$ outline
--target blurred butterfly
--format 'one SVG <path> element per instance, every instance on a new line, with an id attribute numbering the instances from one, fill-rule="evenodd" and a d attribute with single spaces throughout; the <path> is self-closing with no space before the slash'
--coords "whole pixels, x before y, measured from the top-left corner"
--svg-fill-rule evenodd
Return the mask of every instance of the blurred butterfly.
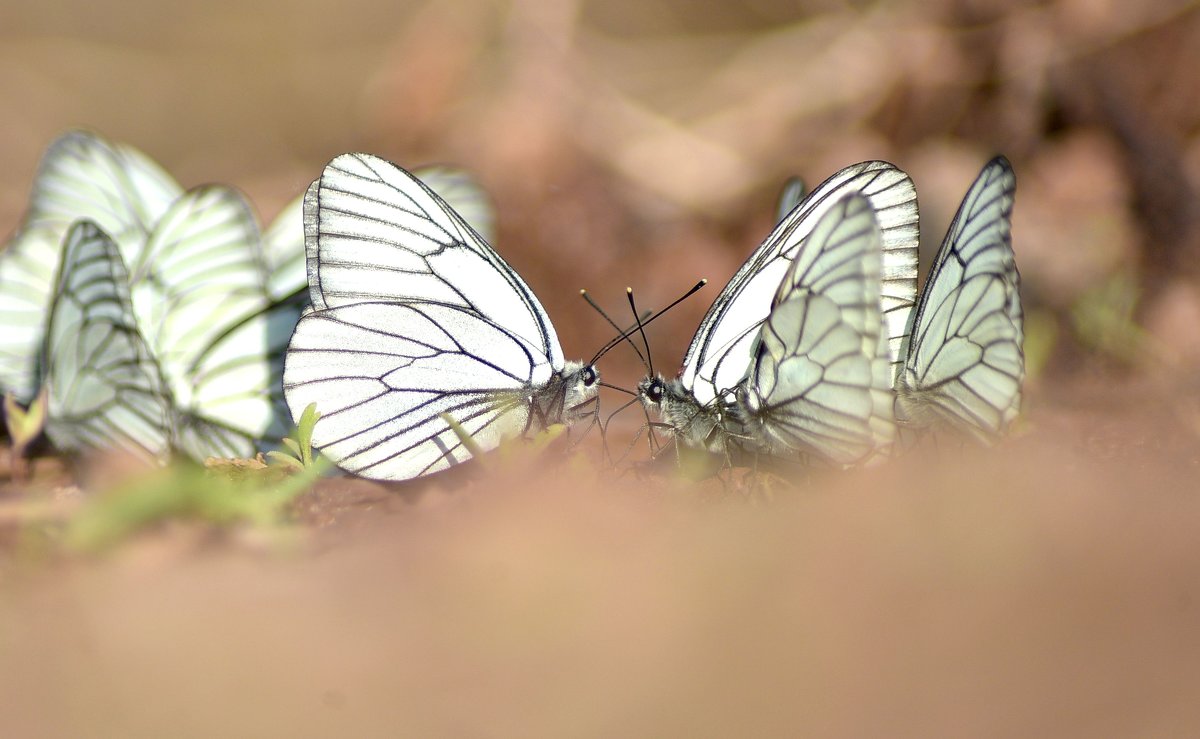
<path id="1" fill-rule="evenodd" d="M 71 131 L 53 142 L 43 157 L 33 186 L 28 213 L 16 236 L 0 256 L 0 342 L 0 388 L 11 392 L 24 403 L 37 391 L 37 361 L 62 247 L 67 231 L 76 220 L 85 219 L 91 221 L 114 241 L 126 266 L 141 265 L 144 245 L 156 223 L 183 192 L 176 182 L 157 165 L 134 148 L 110 144 L 89 132 Z"/>
<path id="2" fill-rule="evenodd" d="M 96 448 L 117 448 L 147 460 L 164 460 L 171 451 L 171 404 L 157 367 L 140 332 L 129 295 L 128 276 L 118 247 L 97 225 L 89 221 L 77 221 L 66 234 L 50 305 L 48 326 L 40 347 L 40 380 L 48 389 L 48 411 L 45 432 L 58 449 L 74 451 Z"/>
<path id="3" fill-rule="evenodd" d="M 599 375 L 593 366 L 564 360 L 554 328 L 536 297 L 516 272 L 488 244 L 479 232 L 427 185 L 399 167 L 369 154 L 345 154 L 333 160 L 309 189 L 303 203 L 311 310 L 300 319 L 287 351 L 283 390 L 294 417 L 314 401 L 322 414 L 313 431 L 313 445 L 343 469 L 375 479 L 403 480 L 443 470 L 471 458 L 445 416 L 452 418 L 483 450 L 495 447 L 502 438 L 594 415 Z"/>
<path id="4" fill-rule="evenodd" d="M 261 252 L 258 223 L 241 194 L 224 186 L 203 186 L 185 192 L 161 217 L 143 248 L 144 259 L 129 277 L 134 311 L 151 352 L 160 367 L 175 408 L 175 440 L 179 450 L 200 462 L 207 457 L 252 457 L 264 438 L 281 438 L 288 426 L 271 394 L 279 382 L 278 370 L 272 371 L 271 356 L 280 352 L 288 331 L 288 311 L 274 303 L 266 291 L 267 271 Z M 271 320 L 281 311 L 285 311 L 274 326 Z"/>
<path id="5" fill-rule="evenodd" d="M 843 465 L 861 461 L 889 445 L 893 432 L 890 389 L 915 291 L 918 233 L 916 196 L 910 177 L 886 162 L 870 161 L 842 169 L 800 200 L 721 291 L 693 338 L 678 379 L 646 378 L 638 385 L 644 406 L 655 409 L 682 445 L 727 454 L 731 447 L 740 452 L 799 455 Z M 863 286 L 874 291 L 864 299 Z"/>
<path id="6" fill-rule="evenodd" d="M 998 156 L 985 166 L 967 193 L 936 256 L 912 319 L 911 336 L 905 347 L 903 369 L 897 380 L 898 413 L 903 424 L 917 428 L 949 428 L 985 441 L 1006 431 L 1018 414 L 1024 373 L 1022 311 L 1019 294 L 1019 277 L 1011 244 L 1011 218 L 1015 189 L 1015 175 L 1007 159 Z"/>

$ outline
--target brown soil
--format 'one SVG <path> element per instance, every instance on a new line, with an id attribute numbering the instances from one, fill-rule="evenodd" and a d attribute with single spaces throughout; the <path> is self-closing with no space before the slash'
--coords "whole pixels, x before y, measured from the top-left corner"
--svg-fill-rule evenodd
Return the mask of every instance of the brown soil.
<path id="1" fill-rule="evenodd" d="M 1173 387 L 1123 386 L 1036 393 L 1025 432 L 993 450 L 925 448 L 877 469 L 817 479 L 805 489 L 743 494 L 714 483 L 693 485 L 581 472 L 571 465 L 399 492 L 359 480 L 327 479 L 299 504 L 299 535 L 223 534 L 179 523 L 139 537 L 103 557 L 10 563 L 0 594 L 0 720 L 6 736 L 82 736 L 97 728 L 124 736 L 382 736 L 748 735 L 951 736 L 1182 735 L 1199 727 L 1200 635 L 1196 628 L 1200 575 L 1200 498 L 1195 481 L 1200 396 Z"/>

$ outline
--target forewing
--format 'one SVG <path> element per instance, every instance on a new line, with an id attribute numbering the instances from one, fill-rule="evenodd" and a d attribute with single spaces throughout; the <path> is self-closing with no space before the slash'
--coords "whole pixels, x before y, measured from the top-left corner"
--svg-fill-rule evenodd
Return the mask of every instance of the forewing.
<path id="1" fill-rule="evenodd" d="M 116 447 L 148 459 L 164 460 L 170 449 L 170 400 L 133 315 L 128 289 L 128 276 L 116 244 L 93 224 L 87 221 L 76 224 L 68 233 L 51 306 L 49 326 L 42 345 L 42 381 L 50 389 L 46 433 L 57 447 L 68 450 Z"/>
<path id="2" fill-rule="evenodd" d="M 287 204 L 263 234 L 263 253 L 268 275 L 268 292 L 273 299 L 281 299 L 307 286 L 307 279 L 304 222 L 304 197 L 300 196 Z M 494 230 L 494 211 L 486 194 L 470 175 L 461 170 L 448 167 L 430 167 L 416 170 L 413 174 L 440 196 L 486 241 L 492 241 Z"/>
<path id="3" fill-rule="evenodd" d="M 61 238 L 73 222 L 79 219 L 91 220 L 117 244 L 127 265 L 133 266 L 138 263 L 142 245 L 159 218 L 182 193 L 178 184 L 154 162 L 132 147 L 111 144 L 95 134 L 84 131 L 70 131 L 52 143 L 43 157 L 35 180 L 28 213 L 21 232 L 45 230 Z"/>
<path id="4" fill-rule="evenodd" d="M 265 271 L 260 253 L 258 225 L 241 195 L 227 187 L 207 186 L 189 191 L 168 210 L 156 227 L 146 247 L 146 260 L 141 270 L 134 275 L 132 288 L 135 308 L 143 330 L 181 408 L 188 409 L 194 379 L 190 372 L 200 355 L 210 351 L 211 345 L 244 317 L 262 309 L 269 303 L 264 289 Z"/>
<path id="5" fill-rule="evenodd" d="M 371 478 L 402 480 L 438 471 L 471 458 L 440 413 L 449 413 L 483 450 L 494 448 L 504 435 L 523 433 L 530 421 L 529 398 L 549 381 L 554 370 L 540 349 L 496 321 L 461 306 L 413 302 L 360 302 L 308 313 L 300 320 L 288 349 L 284 371 L 284 393 L 294 419 L 312 402 L 322 414 L 314 429 L 313 445 L 342 468 Z"/>
<path id="6" fill-rule="evenodd" d="M 345 154 L 332 161 L 305 197 L 305 228 L 310 290 L 313 305 L 317 310 L 372 301 L 431 301 L 457 306 L 487 317 L 541 351 L 557 370 L 564 364 L 557 336 L 540 304 L 525 283 L 493 249 L 438 195 L 407 172 L 384 160 L 365 154 Z"/>
<path id="7" fill-rule="evenodd" d="M 845 168 L 818 186 L 790 212 L 725 286 L 702 321 L 685 358 L 680 380 L 695 393 L 697 400 L 704 404 L 737 385 L 747 375 L 758 329 L 769 313 L 777 288 L 805 240 L 822 216 L 848 193 L 861 192 L 871 204 L 882 234 L 881 299 L 884 329 L 892 362 L 898 360 L 915 294 L 919 232 L 915 190 L 910 177 L 889 163 L 871 160 Z"/>
<path id="8" fill-rule="evenodd" d="M 1016 178 L 1007 160 L 999 156 L 987 164 L 966 195 L 937 256 L 918 305 L 905 367 L 902 402 L 915 416 L 927 411 L 958 427 L 986 437 L 1003 432 L 1017 415 L 1024 372 L 1022 313 L 1019 295 L 1019 277 L 1011 244 L 1011 220 Z"/>

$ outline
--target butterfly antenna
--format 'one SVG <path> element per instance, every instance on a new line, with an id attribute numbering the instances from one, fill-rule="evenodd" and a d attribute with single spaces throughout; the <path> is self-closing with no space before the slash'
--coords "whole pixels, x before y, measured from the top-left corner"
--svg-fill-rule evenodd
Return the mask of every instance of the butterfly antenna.
<path id="1" fill-rule="evenodd" d="M 633 291 L 631 287 L 627 287 L 627 299 L 634 317 L 637 329 L 642 338 L 646 353 L 645 363 L 651 376 L 654 376 L 654 371 L 650 349 L 646 335 L 644 331 L 644 324 L 640 319 L 634 300 Z"/>
<path id="2" fill-rule="evenodd" d="M 640 330 L 698 291 L 707 284 L 707 279 L 702 279 L 684 294 L 662 309 L 649 315 L 644 321 L 639 319 L 636 326 L 626 331 L 622 331 L 621 335 L 609 341 L 596 355 L 593 359 L 593 363 L 619 343 L 627 340 L 635 332 Z"/>
<path id="3" fill-rule="evenodd" d="M 646 364 L 646 359 L 642 355 L 637 346 L 628 337 L 627 329 L 622 328 L 595 302 L 586 289 L 580 289 L 581 296 L 611 327 L 617 331 L 617 344 L 622 339 L 626 339 L 644 365 Z M 590 364 L 594 364 L 605 353 L 616 345 L 610 341 L 592 360 Z"/>

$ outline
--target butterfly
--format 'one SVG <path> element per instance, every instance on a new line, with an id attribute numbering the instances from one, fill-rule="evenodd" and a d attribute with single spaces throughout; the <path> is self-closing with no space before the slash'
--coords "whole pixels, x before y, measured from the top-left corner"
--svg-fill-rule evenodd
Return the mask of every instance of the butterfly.
<path id="1" fill-rule="evenodd" d="M 131 147 L 110 144 L 88 131 L 70 131 L 53 142 L 41 160 L 31 196 L 30 208 L 17 234 L 0 257 L 0 345 L 0 388 L 11 392 L 24 403 L 37 392 L 37 361 L 64 237 L 75 220 L 89 219 L 117 245 L 125 265 L 141 265 L 143 248 L 156 223 L 183 192 L 177 183 L 153 161 Z"/>
<path id="2" fill-rule="evenodd" d="M 165 461 L 171 446 L 172 408 L 158 368 L 138 327 L 129 293 L 129 280 L 121 253 L 114 241 L 92 221 L 78 220 L 66 234 L 49 309 L 49 323 L 40 347 L 40 381 L 48 389 L 48 410 L 45 432 L 58 449 L 77 451 L 92 448 L 119 448 L 145 460 Z"/>
<path id="3" fill-rule="evenodd" d="M 375 479 L 404 480 L 443 470 L 471 458 L 447 416 L 482 449 L 494 448 L 503 437 L 594 416 L 599 375 L 593 365 L 565 361 L 552 323 L 528 286 L 467 221 L 427 185 L 392 163 L 367 154 L 344 154 L 334 159 L 305 193 L 304 217 L 311 312 L 300 318 L 286 353 L 283 391 L 294 418 L 311 402 L 322 415 L 313 430 L 312 444 L 344 470 Z"/>
<path id="4" fill-rule="evenodd" d="M 648 377 L 639 382 L 639 396 L 648 409 L 657 411 L 682 445 L 721 453 L 731 446 L 770 454 L 789 444 L 793 452 L 839 464 L 858 462 L 889 442 L 892 435 L 890 387 L 900 353 L 916 286 L 918 219 L 915 190 L 910 177 L 889 163 L 871 160 L 840 170 L 799 201 L 724 287 L 701 322 L 676 380 Z M 858 376 L 843 390 L 842 382 L 813 382 L 843 351 L 859 353 L 869 368 L 868 377 Z M 848 274 L 848 283 L 874 284 L 876 289 L 868 302 L 876 308 L 862 307 L 858 288 L 829 293 L 821 274 Z M 807 431 L 804 440 L 785 428 L 755 428 L 751 420 L 769 408 L 781 422 Z M 845 197 L 860 192 L 868 207 Z M 838 339 L 823 332 L 836 324 Z M 873 250 L 878 254 L 878 267 L 867 253 Z M 852 343 L 844 328 L 858 334 Z"/>
<path id="5" fill-rule="evenodd" d="M 761 456 L 822 461 L 844 466 L 865 460 L 875 450 L 890 444 L 893 432 L 889 367 L 882 338 L 882 316 L 879 301 L 882 235 L 869 201 L 859 193 L 849 193 L 821 214 L 773 295 L 767 319 L 758 325 L 742 380 L 716 400 L 701 405 L 681 382 L 646 378 L 638 388 L 644 404 L 655 409 L 686 448 L 703 448 L 736 463 L 752 462 Z"/>
<path id="6" fill-rule="evenodd" d="M 909 340 L 905 342 L 903 367 L 896 385 L 898 415 L 903 425 L 914 428 L 946 428 L 986 441 L 1006 431 L 1019 412 L 1024 372 L 1022 310 L 1019 294 L 1019 278 L 1011 243 L 1011 218 L 1015 189 L 1015 175 L 1008 161 L 1000 155 L 986 165 L 968 191 L 937 254 L 912 317 Z"/>
<path id="7" fill-rule="evenodd" d="M 23 227 L 0 259 L 0 314 L 14 329 L 0 340 L 0 382 L 20 398 L 31 397 L 37 375 L 38 348 L 46 329 L 46 317 L 66 229 L 77 219 L 88 219 L 108 235 L 120 253 L 132 310 L 151 359 L 163 371 L 163 391 L 174 407 L 172 437 L 180 449 L 197 460 L 210 456 L 251 456 L 261 438 L 281 437 L 287 424 L 279 387 L 282 350 L 295 322 L 265 291 L 266 275 L 257 221 L 240 193 L 217 185 L 184 191 L 161 168 L 131 147 L 111 144 L 95 134 L 73 130 L 52 143 L 43 157 Z M 60 359 L 58 373 L 87 372 Z"/>

